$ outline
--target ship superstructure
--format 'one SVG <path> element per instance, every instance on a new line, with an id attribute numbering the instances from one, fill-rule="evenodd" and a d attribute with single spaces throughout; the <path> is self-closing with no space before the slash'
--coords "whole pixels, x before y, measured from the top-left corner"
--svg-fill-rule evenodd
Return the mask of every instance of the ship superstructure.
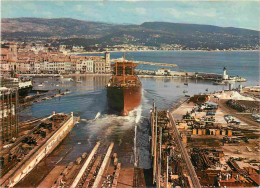
<path id="1" fill-rule="evenodd" d="M 110 80 L 107 85 L 107 92 L 108 106 L 110 110 L 118 112 L 123 116 L 127 116 L 129 112 L 139 106 L 141 102 L 142 92 L 142 85 L 138 77 L 135 73 L 134 70 L 137 65 L 137 64 L 133 63 L 133 61 L 125 61 L 125 57 L 123 61 L 116 62 L 112 64 L 113 72 L 112 78 Z"/>

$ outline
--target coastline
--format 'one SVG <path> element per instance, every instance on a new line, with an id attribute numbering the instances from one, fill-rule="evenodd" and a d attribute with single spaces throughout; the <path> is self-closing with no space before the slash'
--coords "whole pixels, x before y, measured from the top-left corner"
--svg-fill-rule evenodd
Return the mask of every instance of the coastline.
<path id="1" fill-rule="evenodd" d="M 123 52 L 121 53 L 126 52 L 126 53 L 129 52 L 260 52 L 260 48 L 259 50 L 129 50 L 123 51 L 119 50 L 115 51 L 110 51 L 94 52 L 68 52 L 68 55 L 76 55 L 93 54 L 102 54 L 106 52 L 112 53 L 115 52 Z"/>

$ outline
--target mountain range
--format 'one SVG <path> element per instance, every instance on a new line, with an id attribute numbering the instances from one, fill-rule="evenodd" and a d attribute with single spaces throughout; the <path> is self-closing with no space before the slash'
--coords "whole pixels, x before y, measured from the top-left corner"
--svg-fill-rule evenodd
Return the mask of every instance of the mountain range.
<path id="1" fill-rule="evenodd" d="M 41 18 L 3 18 L 1 21 L 1 28 L 2 40 L 19 41 L 37 41 L 41 40 L 47 42 L 52 42 L 55 44 L 80 45 L 87 47 L 96 44 L 104 47 L 108 45 L 127 44 L 153 46 L 169 45 L 174 44 L 180 45 L 185 47 L 198 49 L 199 48 L 219 49 L 238 48 L 257 48 L 259 44 L 260 31 L 239 28 L 227 27 L 221 27 L 209 25 L 192 24 L 161 22 L 145 22 L 139 25 L 131 24 L 113 24 L 65 18 L 55 18 L 51 19 Z"/>

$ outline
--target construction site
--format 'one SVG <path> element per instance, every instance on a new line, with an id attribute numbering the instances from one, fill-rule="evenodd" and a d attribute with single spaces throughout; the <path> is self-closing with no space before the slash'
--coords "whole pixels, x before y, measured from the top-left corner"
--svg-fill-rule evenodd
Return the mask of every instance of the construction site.
<path id="1" fill-rule="evenodd" d="M 145 158 L 139 161 L 137 130 L 139 126 L 134 118 L 129 124 L 130 119 L 112 116 L 106 116 L 100 117 L 100 111 L 93 120 L 81 119 L 72 112 L 45 114 L 26 121 L 21 120 L 19 114 L 27 106 L 45 103 L 50 105 L 51 112 L 53 108 L 52 102 L 70 93 L 69 89 L 63 92 L 59 89 L 47 96 L 43 94 L 30 95 L 20 98 L 18 91 L 15 87 L 1 89 L 1 125 L 0 129 L 1 133 L 0 171 L 1 177 L 0 183 L 1 187 L 146 187 L 243 187 L 252 187 L 260 185 L 259 178 L 259 138 L 260 134 L 259 123 L 259 100 L 256 99 L 258 91 L 247 89 L 243 94 L 236 91 L 223 91 L 187 97 L 172 109 L 166 110 L 159 110 L 155 103 L 149 106 L 150 119 L 144 118 L 147 123 L 142 125 L 149 130 L 145 137 L 148 147 L 146 155 L 150 167 L 146 169 L 139 166 Z M 68 147 L 59 147 L 67 136 L 77 141 L 70 142 Z M 63 150 L 54 161 L 52 157 L 58 150 Z M 81 131 L 84 131 L 83 139 L 79 139 Z M 77 128 L 77 135 L 72 131 L 73 127 Z M 101 133 L 95 135 L 94 129 Z M 82 126 L 74 126 L 80 122 Z M 69 102 L 65 100 L 58 103 Z M 69 147 L 75 147 L 74 151 Z M 87 99 L 86 95 L 81 98 Z M 66 158 L 67 154 L 72 156 Z M 119 131 L 123 132 L 120 136 Z"/>
<path id="2" fill-rule="evenodd" d="M 256 108 L 258 101 L 251 98 L 245 97 L 233 91 L 222 91 L 222 92 L 205 95 L 201 95 L 193 96 L 173 111 L 172 115 L 175 120 L 182 142 L 185 146 L 200 182 L 201 186 L 234 187 L 251 187 L 260 185 L 259 164 L 259 138 L 260 134 L 259 129 L 259 123 L 253 120 L 248 110 L 246 114 L 241 113 L 240 108 L 234 109 L 230 107 L 230 100 L 237 101 L 235 104 L 243 104 L 243 108 L 248 109 L 253 108 L 255 113 L 259 113 L 259 108 Z"/>
<path id="3" fill-rule="evenodd" d="M 159 187 L 174 187 L 178 186 L 183 187 L 200 187 L 200 183 L 190 159 L 182 141 L 181 140 L 174 120 L 171 114 L 167 111 L 158 111 L 154 104 L 151 113 L 151 149 L 153 172 L 153 182 L 154 186 Z"/>
<path id="4" fill-rule="evenodd" d="M 22 133 L 17 137 L 13 137 L 12 141 L 8 142 L 6 145 L 2 146 L 1 153 L 1 180 L 0 182 L 1 186 L 13 187 L 31 171 L 42 159 L 50 154 L 56 147 L 63 140 L 73 127 L 77 121 L 77 118 L 73 117 L 73 113 L 69 114 L 57 114 L 56 115 L 54 111 L 53 115 L 31 123 L 37 123 L 32 130 L 27 130 Z"/>

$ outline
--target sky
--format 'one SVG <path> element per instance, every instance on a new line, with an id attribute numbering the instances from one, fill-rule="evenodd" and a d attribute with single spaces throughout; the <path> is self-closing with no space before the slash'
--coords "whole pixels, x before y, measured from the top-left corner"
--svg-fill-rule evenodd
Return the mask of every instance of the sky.
<path id="1" fill-rule="evenodd" d="M 260 30 L 260 1 L 196 1 L 192 0 L 167 1 L 140 1 L 136 0 L 128 1 L 59 1 L 25 1 L 21 0 L 17 1 L 9 0 L 1 0 L 1 17 L 4 18 L 30 17 L 47 18 L 73 18 L 83 20 L 122 24 L 140 24 L 144 22 L 155 21 L 159 21 L 181 23 L 189 23 L 213 25 L 227 27 L 236 27 L 256 30 Z"/>

